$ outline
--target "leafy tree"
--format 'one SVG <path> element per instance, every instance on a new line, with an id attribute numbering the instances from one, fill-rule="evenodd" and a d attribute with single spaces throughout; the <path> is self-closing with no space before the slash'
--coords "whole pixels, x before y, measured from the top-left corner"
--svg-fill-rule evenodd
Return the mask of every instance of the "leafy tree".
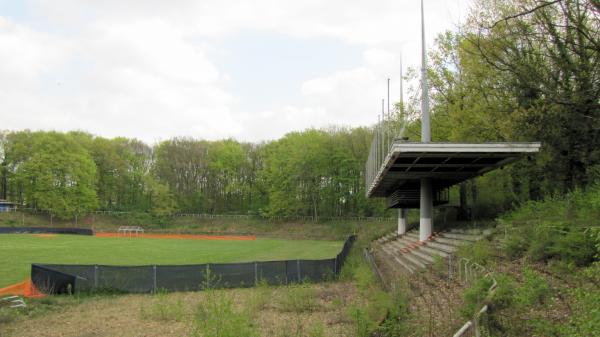
<path id="1" fill-rule="evenodd" d="M 90 156 L 80 144 L 74 141 L 71 136 L 54 132 L 42 133 L 25 134 L 26 137 L 30 137 L 30 156 L 22 158 L 17 165 L 13 163 L 14 174 L 12 178 L 17 185 L 21 187 L 23 201 L 29 206 L 48 210 L 53 214 L 61 218 L 67 218 L 86 213 L 97 208 L 97 199 L 94 187 L 95 181 L 96 167 Z M 21 149 L 16 145 L 13 155 L 18 156 Z"/>

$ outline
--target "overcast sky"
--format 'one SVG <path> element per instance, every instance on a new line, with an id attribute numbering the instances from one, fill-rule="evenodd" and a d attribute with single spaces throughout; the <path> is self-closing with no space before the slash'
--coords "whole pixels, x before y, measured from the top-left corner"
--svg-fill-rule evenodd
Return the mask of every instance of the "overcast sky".
<path id="1" fill-rule="evenodd" d="M 152 144 L 178 135 L 211 140 L 230 137 L 245 141 L 258 141 L 278 138 L 291 131 L 313 127 L 369 125 L 376 121 L 382 98 L 386 97 L 386 78 L 390 77 L 392 102 L 399 100 L 399 54 L 403 51 L 405 67 L 418 66 L 420 54 L 420 0 L 189 0 L 94 0 L 0 0 L 0 129 L 83 130 L 106 137 L 124 136 L 138 138 Z M 469 0 L 425 0 L 428 47 L 432 45 L 436 34 L 455 27 L 466 16 Z"/>

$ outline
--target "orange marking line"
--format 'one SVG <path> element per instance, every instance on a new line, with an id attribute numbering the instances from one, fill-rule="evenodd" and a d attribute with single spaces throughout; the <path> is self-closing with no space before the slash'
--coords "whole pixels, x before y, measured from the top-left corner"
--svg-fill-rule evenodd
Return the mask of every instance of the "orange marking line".
<path id="1" fill-rule="evenodd" d="M 185 234 L 169 234 L 149 233 L 129 234 L 110 232 L 96 232 L 95 236 L 99 237 L 112 238 L 147 238 L 170 239 L 179 239 L 202 240 L 212 240 L 235 241 L 247 241 L 256 240 L 256 236 L 252 235 L 244 236 L 214 235 Z"/>
<path id="2" fill-rule="evenodd" d="M 58 235 L 54 234 L 31 234 L 32 236 L 41 237 L 48 238 L 52 237 L 56 237 Z"/>
<path id="3" fill-rule="evenodd" d="M 23 281 L 0 289 L 0 296 L 9 295 L 16 295 L 23 296 L 29 298 L 41 298 L 47 296 L 47 295 L 39 291 L 32 282 L 30 278 Z"/>

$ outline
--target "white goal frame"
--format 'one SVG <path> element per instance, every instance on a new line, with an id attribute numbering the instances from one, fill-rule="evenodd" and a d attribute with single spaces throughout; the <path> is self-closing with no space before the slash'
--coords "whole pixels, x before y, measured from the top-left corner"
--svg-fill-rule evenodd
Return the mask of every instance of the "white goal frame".
<path id="1" fill-rule="evenodd" d="M 138 226 L 120 226 L 118 229 L 118 234 L 124 234 L 122 235 L 132 237 L 135 233 L 135 236 L 139 236 L 140 233 L 144 234 L 144 230 L 142 227 Z"/>

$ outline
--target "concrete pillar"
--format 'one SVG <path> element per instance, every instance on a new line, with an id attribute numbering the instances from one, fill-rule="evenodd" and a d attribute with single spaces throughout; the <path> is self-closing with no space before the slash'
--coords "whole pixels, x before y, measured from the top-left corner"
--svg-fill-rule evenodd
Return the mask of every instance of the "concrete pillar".
<path id="1" fill-rule="evenodd" d="M 402 235 L 406 233 L 408 223 L 407 222 L 407 218 L 408 210 L 403 208 L 399 209 L 398 210 L 398 226 L 397 235 Z"/>
<path id="2" fill-rule="evenodd" d="M 421 178 L 420 201 L 420 220 L 419 237 L 420 241 L 425 241 L 431 236 L 433 227 L 432 214 L 433 216 L 433 197 L 431 179 L 429 178 Z"/>

